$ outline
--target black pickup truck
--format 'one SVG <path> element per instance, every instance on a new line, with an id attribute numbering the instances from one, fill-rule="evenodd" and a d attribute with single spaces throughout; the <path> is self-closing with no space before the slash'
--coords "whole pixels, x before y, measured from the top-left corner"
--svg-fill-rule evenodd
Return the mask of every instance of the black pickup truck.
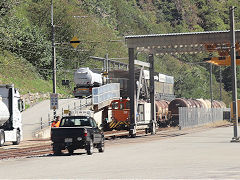
<path id="1" fill-rule="evenodd" d="M 84 149 L 86 150 L 88 155 L 91 155 L 93 152 L 93 147 L 98 148 L 99 153 L 104 151 L 104 136 L 103 132 L 99 129 L 95 121 L 92 117 L 86 116 L 66 116 L 68 117 L 63 117 L 60 122 L 60 126 L 59 127 L 55 127 L 51 129 L 51 136 L 53 151 L 55 155 L 57 155 L 61 154 L 61 151 L 67 149 L 69 153 L 69 154 L 73 154 L 74 150 L 79 149 Z"/>

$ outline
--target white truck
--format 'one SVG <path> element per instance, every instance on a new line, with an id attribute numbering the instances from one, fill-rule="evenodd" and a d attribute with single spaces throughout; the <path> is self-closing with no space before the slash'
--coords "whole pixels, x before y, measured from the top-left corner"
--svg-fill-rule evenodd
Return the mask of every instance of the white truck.
<path id="1" fill-rule="evenodd" d="M 22 139 L 22 122 L 21 113 L 24 109 L 23 101 L 20 99 L 20 95 L 18 91 L 14 86 L 15 85 L 0 85 L 0 146 L 3 146 L 5 142 L 11 142 L 15 145 L 18 145 Z"/>
<path id="2" fill-rule="evenodd" d="M 103 84 L 102 79 L 102 75 L 97 73 L 92 72 L 88 67 L 84 67 L 86 68 L 79 68 L 74 74 L 74 81 L 76 85 L 76 87 L 74 87 L 74 89 L 73 93 L 75 97 L 77 97 L 81 98 L 84 96 L 88 96 L 92 94 L 92 88 L 94 87 L 98 87 L 102 85 Z"/>

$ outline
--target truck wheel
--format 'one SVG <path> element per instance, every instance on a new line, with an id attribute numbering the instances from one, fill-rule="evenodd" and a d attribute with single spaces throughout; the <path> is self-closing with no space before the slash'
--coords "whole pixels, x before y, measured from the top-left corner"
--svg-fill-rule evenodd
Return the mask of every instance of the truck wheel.
<path id="1" fill-rule="evenodd" d="M 88 143 L 86 148 L 87 152 L 88 155 L 92 155 L 93 153 L 93 143 L 91 139 Z"/>
<path id="2" fill-rule="evenodd" d="M 105 149 L 104 146 L 104 139 L 103 137 L 100 144 L 99 142 L 99 146 L 98 150 L 100 153 L 105 151 L 103 150 Z"/>
<path id="3" fill-rule="evenodd" d="M 4 146 L 5 141 L 4 132 L 2 131 L 0 131 L 0 147 Z"/>
<path id="4" fill-rule="evenodd" d="M 20 132 L 21 131 L 17 130 L 16 137 L 16 141 L 12 142 L 14 144 L 12 145 L 16 145 L 20 144 L 21 137 Z"/>
<path id="5" fill-rule="evenodd" d="M 56 155 L 60 155 L 61 153 L 61 151 L 58 147 L 54 146 L 53 147 L 53 154 Z"/>
<path id="6" fill-rule="evenodd" d="M 71 155 L 75 152 L 74 151 L 73 149 L 68 149 L 69 154 Z"/>
<path id="7" fill-rule="evenodd" d="M 135 138 L 136 136 L 136 134 L 131 134 L 130 136 L 131 138 Z"/>

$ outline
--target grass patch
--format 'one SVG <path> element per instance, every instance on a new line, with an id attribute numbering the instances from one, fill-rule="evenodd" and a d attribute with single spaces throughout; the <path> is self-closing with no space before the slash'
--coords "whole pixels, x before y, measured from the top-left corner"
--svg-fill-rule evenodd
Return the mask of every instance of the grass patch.
<path id="1" fill-rule="evenodd" d="M 31 65 L 28 61 L 22 58 L 17 57 L 16 55 L 4 50 L 0 50 L 0 84 L 14 84 L 16 88 L 18 88 L 21 94 L 25 94 L 29 92 L 34 93 L 43 93 L 52 92 L 52 81 L 48 80 L 45 80 L 39 76 L 39 75 L 36 71 L 35 67 Z M 60 93 L 67 94 L 70 92 L 66 91 L 63 87 L 58 87 L 57 90 Z"/>

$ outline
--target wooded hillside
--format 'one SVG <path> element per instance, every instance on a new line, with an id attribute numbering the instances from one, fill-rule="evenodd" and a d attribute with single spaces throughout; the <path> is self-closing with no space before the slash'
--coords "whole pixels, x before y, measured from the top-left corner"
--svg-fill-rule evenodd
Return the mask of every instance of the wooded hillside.
<path id="1" fill-rule="evenodd" d="M 73 70 L 79 67 L 101 68 L 102 64 L 91 59 L 89 56 L 97 56 L 104 57 L 107 52 L 110 58 L 128 57 L 127 50 L 124 40 L 124 35 L 148 34 L 171 33 L 201 31 L 225 30 L 229 29 L 229 6 L 233 6 L 240 7 L 239 0 L 100 0 L 53 0 L 54 6 L 54 20 L 56 37 L 57 75 L 59 90 L 67 91 L 61 85 L 61 80 L 65 78 L 72 80 Z M 1 0 L 0 7 L 0 80 L 3 83 L 17 83 L 23 92 L 30 91 L 51 91 L 51 63 L 52 59 L 51 54 L 51 0 Z M 177 97 L 196 98 L 210 98 L 209 87 L 209 64 L 200 64 L 194 62 L 202 62 L 204 57 L 209 56 L 206 54 L 200 54 L 196 55 L 170 56 L 169 55 L 156 57 L 156 71 L 162 73 L 174 76 L 175 80 L 175 93 Z M 230 101 L 231 87 L 231 76 L 229 67 L 222 67 L 223 74 L 224 90 L 223 95 L 224 101 L 228 103 Z M 214 66 L 214 99 L 219 99 L 219 67 Z M 27 91 L 25 83 L 19 83 L 15 76 L 19 77 L 23 81 L 28 81 L 30 76 L 39 81 L 36 85 L 32 84 Z M 68 42 L 76 35 L 81 42 L 77 49 L 72 48 Z M 236 29 L 240 29 L 240 8 L 236 9 Z M 146 60 L 146 54 L 140 54 L 140 60 Z M 46 88 L 41 89 L 43 82 L 48 84 Z M 29 71 L 33 71 L 34 75 L 27 75 Z M 18 73 L 9 73 L 9 69 Z M 238 85 L 240 76 L 238 72 Z M 27 65 L 30 68 L 22 68 Z"/>

